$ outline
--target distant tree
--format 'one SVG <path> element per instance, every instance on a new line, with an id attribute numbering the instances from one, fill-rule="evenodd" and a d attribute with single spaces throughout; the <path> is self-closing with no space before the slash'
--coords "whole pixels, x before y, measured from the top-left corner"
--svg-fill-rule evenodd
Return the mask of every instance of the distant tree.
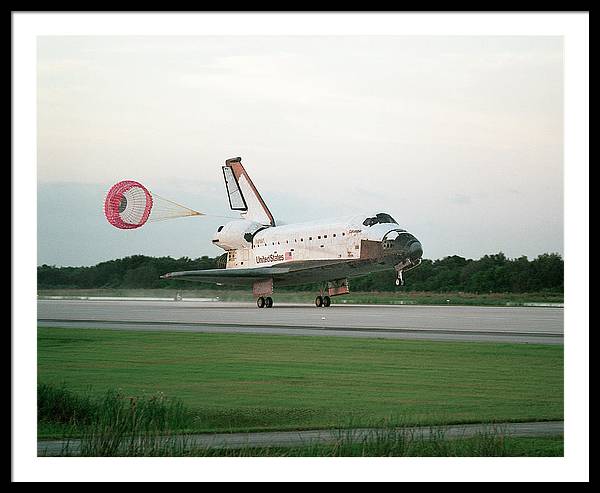
<path id="1" fill-rule="evenodd" d="M 352 291 L 425 291 L 440 292 L 459 291 L 479 293 L 494 292 L 509 292 L 518 293 L 538 291 L 562 292 L 564 288 L 564 261 L 558 253 L 543 254 L 531 261 L 524 256 L 511 260 L 501 253 L 485 255 L 478 260 L 468 259 L 455 255 L 436 260 L 424 259 L 420 266 L 405 273 L 406 286 L 398 288 L 394 284 L 395 272 L 391 269 L 351 279 L 350 286 Z M 190 288 L 190 282 L 160 279 L 161 274 L 175 271 L 217 268 L 217 258 L 204 256 L 195 259 L 185 258 L 134 256 L 102 262 L 92 267 L 60 267 L 43 264 L 37 268 L 39 289 L 68 288 Z M 296 290 L 315 290 L 315 283 L 288 288 Z M 204 284 L 194 284 L 194 288 L 211 287 Z"/>

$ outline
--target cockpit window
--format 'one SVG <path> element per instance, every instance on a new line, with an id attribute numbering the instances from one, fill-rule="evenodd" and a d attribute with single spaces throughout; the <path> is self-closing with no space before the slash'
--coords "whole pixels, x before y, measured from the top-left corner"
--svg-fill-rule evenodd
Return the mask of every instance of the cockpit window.
<path id="1" fill-rule="evenodd" d="M 362 225 L 367 226 L 372 226 L 376 224 L 383 223 L 390 223 L 397 224 L 396 220 L 392 218 L 389 214 L 383 213 L 379 213 L 372 217 L 366 218 Z"/>
<path id="2" fill-rule="evenodd" d="M 222 224 L 220 227 L 219 225 L 217 232 L 220 232 L 223 228 L 224 227 Z"/>

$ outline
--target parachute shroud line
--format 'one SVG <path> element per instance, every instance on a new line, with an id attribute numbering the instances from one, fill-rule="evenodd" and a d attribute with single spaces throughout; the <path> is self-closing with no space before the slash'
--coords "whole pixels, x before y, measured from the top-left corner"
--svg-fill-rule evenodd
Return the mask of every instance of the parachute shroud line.
<path id="1" fill-rule="evenodd" d="M 180 217 L 193 216 L 204 216 L 205 214 L 194 210 L 188 207 L 182 205 L 174 201 L 165 198 L 154 193 L 153 195 L 154 201 L 156 205 L 155 209 L 148 220 L 151 221 L 158 221 Z"/>

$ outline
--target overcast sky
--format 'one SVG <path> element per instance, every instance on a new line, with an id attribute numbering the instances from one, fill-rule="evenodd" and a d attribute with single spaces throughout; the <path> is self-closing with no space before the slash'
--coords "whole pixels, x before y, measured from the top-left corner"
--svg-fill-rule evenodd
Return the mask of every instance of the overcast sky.
<path id="1" fill-rule="evenodd" d="M 563 251 L 563 66 L 562 37 L 402 37 L 394 36 L 310 37 L 38 37 L 38 262 L 59 265 L 91 265 L 103 260 L 135 254 L 183 256 L 217 255 L 222 251 L 209 242 L 222 218 L 196 217 L 151 224 L 134 231 L 115 230 L 103 217 L 102 204 L 107 189 L 121 179 L 136 179 L 157 193 L 204 212 L 230 216 L 220 168 L 226 158 L 239 156 L 276 218 L 291 222 L 365 211 L 387 211 L 422 241 L 426 259 L 456 254 L 471 258 L 502 251 L 511 257 Z"/>

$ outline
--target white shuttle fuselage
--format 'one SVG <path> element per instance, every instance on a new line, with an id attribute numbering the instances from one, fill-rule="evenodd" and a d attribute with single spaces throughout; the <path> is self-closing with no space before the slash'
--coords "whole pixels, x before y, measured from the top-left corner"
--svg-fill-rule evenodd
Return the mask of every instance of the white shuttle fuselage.
<path id="1" fill-rule="evenodd" d="M 423 253 L 421 243 L 410 233 L 401 228 L 388 213 L 370 213 L 285 225 L 277 225 L 271 213 L 241 163 L 241 158 L 233 158 L 226 161 L 223 171 L 231 210 L 240 211 L 241 219 L 231 221 L 219 227 L 213 238 L 213 243 L 226 251 L 222 258 L 218 269 L 169 273 L 161 277 L 223 284 L 252 286 L 259 307 L 274 305 L 270 296 L 274 286 L 280 286 L 318 282 L 324 285 L 315 301 L 317 306 L 329 306 L 331 297 L 349 292 L 348 279 L 393 267 L 397 274 L 396 285 L 403 284 L 402 273 L 420 264 Z"/>
<path id="2" fill-rule="evenodd" d="M 373 213 L 356 215 L 278 226 L 265 227 L 255 222 L 244 220 L 234 221 L 225 225 L 214 236 L 213 243 L 228 252 L 226 269 L 274 266 L 283 263 L 298 261 L 352 260 L 361 259 L 361 249 L 363 240 L 373 242 L 382 242 L 387 239 L 393 239 L 399 234 L 407 234 L 394 222 L 377 223 L 369 226 L 363 224 L 366 219 L 377 216 Z"/>

